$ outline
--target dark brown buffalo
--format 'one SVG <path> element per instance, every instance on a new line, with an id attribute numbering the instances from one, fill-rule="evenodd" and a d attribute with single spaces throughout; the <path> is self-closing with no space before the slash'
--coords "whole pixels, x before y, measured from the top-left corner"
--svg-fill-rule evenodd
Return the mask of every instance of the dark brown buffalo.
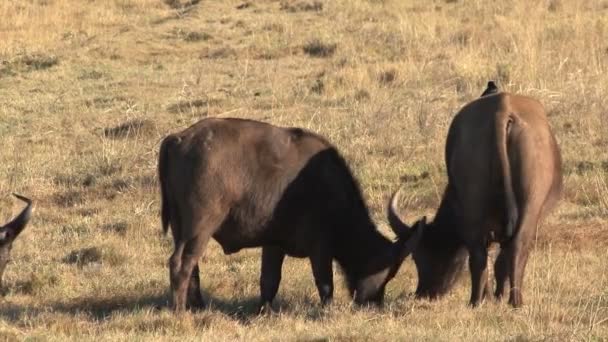
<path id="1" fill-rule="evenodd" d="M 371 220 L 357 183 L 343 158 L 331 144 L 319 135 L 297 128 L 282 128 L 251 120 L 213 118 L 203 120 L 179 133 L 170 135 L 162 141 L 159 157 L 159 174 L 162 202 L 162 223 L 165 233 L 171 225 L 175 248 L 169 261 L 173 306 L 176 311 L 204 305 L 200 290 L 198 262 L 210 238 L 214 238 L 228 255 L 244 248 L 262 247 L 262 261 L 260 282 L 261 292 L 260 310 L 268 311 L 280 284 L 282 261 L 286 255 L 310 259 L 315 282 L 323 305 L 331 300 L 333 293 L 332 260 L 336 260 L 343 270 L 348 288 L 356 303 L 381 303 L 386 285 L 420 238 L 421 230 L 396 231 L 398 239 L 393 243 L 378 231 Z"/>
<path id="2" fill-rule="evenodd" d="M 29 199 L 13 193 L 14 196 L 27 203 L 26 207 L 22 211 L 17 217 L 5 225 L 0 227 L 0 293 L 2 293 L 3 287 L 2 280 L 3 274 L 7 264 L 10 259 L 10 253 L 13 242 L 22 231 L 30 219 L 32 208 L 32 203 Z"/>
<path id="3" fill-rule="evenodd" d="M 448 176 L 448 183 L 434 221 L 425 230 L 421 241 L 413 254 L 417 269 L 419 280 L 416 292 L 418 296 L 435 298 L 444 294 L 451 288 L 465 263 L 468 251 L 472 283 L 470 305 L 477 306 L 489 290 L 486 270 L 489 244 L 493 242 L 500 243 L 500 252 L 495 263 L 496 297 L 500 299 L 509 280 L 509 303 L 515 307 L 521 306 L 524 272 L 529 252 L 538 224 L 554 206 L 560 195 L 562 187 L 561 158 L 558 146 L 550 128 L 543 106 L 531 98 L 505 93 L 499 93 L 482 97 L 468 104 L 455 116 L 449 130 L 445 152 Z M 393 229 L 408 229 L 396 216 L 395 205 L 398 199 L 395 193 L 389 209 L 389 218 Z"/>

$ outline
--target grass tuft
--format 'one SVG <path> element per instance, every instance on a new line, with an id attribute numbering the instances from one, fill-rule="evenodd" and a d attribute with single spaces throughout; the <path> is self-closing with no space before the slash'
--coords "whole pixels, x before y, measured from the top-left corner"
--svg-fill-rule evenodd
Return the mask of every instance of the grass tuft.
<path id="1" fill-rule="evenodd" d="M 72 207 L 83 204 L 85 200 L 83 193 L 77 190 L 68 190 L 70 191 L 60 192 L 54 195 L 53 201 L 57 206 L 66 208 L 68 207 Z"/>
<path id="2" fill-rule="evenodd" d="M 98 247 L 89 247 L 72 251 L 62 259 L 64 263 L 77 265 L 78 267 L 82 267 L 94 264 L 102 264 L 106 263 L 112 266 L 122 265 L 125 261 L 125 256 L 115 250 L 115 248 L 111 246 L 102 246 Z"/>
<path id="3" fill-rule="evenodd" d="M 48 69 L 55 66 L 59 63 L 59 58 L 53 55 L 37 54 L 27 55 L 23 56 L 16 61 L 16 62 L 24 65 L 28 67 L 32 70 L 41 70 Z"/>
<path id="4" fill-rule="evenodd" d="M 117 126 L 103 129 L 103 136 L 107 138 L 117 139 L 121 139 L 133 137 L 138 137 L 142 135 L 147 135 L 153 133 L 154 129 L 154 124 L 151 120 L 143 119 L 134 119 L 121 124 Z"/>
<path id="5" fill-rule="evenodd" d="M 335 53 L 337 48 L 337 44 L 333 43 L 327 43 L 323 42 L 318 39 L 314 39 L 306 43 L 303 47 L 303 51 L 310 56 L 315 57 L 330 57 Z"/>
<path id="6" fill-rule="evenodd" d="M 383 85 L 388 85 L 394 82 L 397 78 L 397 72 L 395 69 L 392 69 L 381 72 L 378 77 L 378 81 Z"/>
<path id="7" fill-rule="evenodd" d="M 107 223 L 102 225 L 101 229 L 107 232 L 114 233 L 122 236 L 126 235 L 127 232 L 129 228 L 129 223 L 124 221 L 118 221 L 120 222 Z"/>
<path id="8" fill-rule="evenodd" d="M 57 275 L 48 273 L 41 272 L 31 273 L 28 280 L 22 282 L 18 282 L 15 286 L 18 292 L 26 295 L 37 296 L 42 295 L 46 291 L 55 286 L 59 283 L 59 279 Z"/>
<path id="9" fill-rule="evenodd" d="M 323 10 L 323 3 L 320 1 L 288 1 L 282 0 L 280 6 L 281 10 L 287 11 L 292 13 L 299 12 L 313 11 L 318 12 Z"/>

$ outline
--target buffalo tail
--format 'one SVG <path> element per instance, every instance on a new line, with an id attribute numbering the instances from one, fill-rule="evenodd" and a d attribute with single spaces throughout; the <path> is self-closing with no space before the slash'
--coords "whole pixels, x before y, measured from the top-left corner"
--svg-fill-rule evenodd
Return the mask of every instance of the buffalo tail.
<path id="1" fill-rule="evenodd" d="M 169 201 L 169 193 L 168 176 L 167 172 L 169 160 L 169 155 L 171 148 L 179 139 L 171 135 L 162 140 L 159 152 L 158 173 L 161 196 L 161 219 L 163 232 L 166 236 L 171 219 L 171 204 Z"/>
<path id="2" fill-rule="evenodd" d="M 511 167 L 508 155 L 508 139 L 511 126 L 514 122 L 513 114 L 505 113 L 497 117 L 497 141 L 498 153 L 502 174 L 505 198 L 506 215 L 505 219 L 505 235 L 509 240 L 514 235 L 519 215 L 514 191 L 512 181 Z"/>

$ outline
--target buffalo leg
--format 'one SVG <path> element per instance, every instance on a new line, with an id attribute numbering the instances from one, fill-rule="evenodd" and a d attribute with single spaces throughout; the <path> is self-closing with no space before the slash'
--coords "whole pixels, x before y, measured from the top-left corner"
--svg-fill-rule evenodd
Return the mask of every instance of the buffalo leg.
<path id="1" fill-rule="evenodd" d="M 519 231 L 511 243 L 510 250 L 509 279 L 510 281 L 510 289 L 509 304 L 516 308 L 523 305 L 523 298 L 522 293 L 524 273 L 527 262 L 529 252 L 530 232 L 534 231 L 534 227 L 530 224 L 530 226 L 525 226 L 528 220 L 524 219 Z"/>
<path id="2" fill-rule="evenodd" d="M 502 245 L 499 253 L 496 259 L 494 266 L 494 272 L 496 284 L 496 289 L 494 295 L 497 300 L 501 300 L 504 294 L 505 288 L 508 282 L 509 262 L 508 248 L 506 245 Z"/>
<path id="3" fill-rule="evenodd" d="M 172 301 L 174 309 L 177 309 L 176 305 L 180 300 L 178 297 L 178 291 L 177 291 L 179 280 L 179 275 L 182 263 L 182 255 L 185 243 L 181 241 L 175 241 L 175 248 L 173 253 L 169 259 L 170 279 L 172 297 Z"/>
<path id="4" fill-rule="evenodd" d="M 272 302 L 274 299 L 278 290 L 281 278 L 281 274 L 282 264 L 284 260 L 285 254 L 280 248 L 272 246 L 264 246 L 262 250 L 262 262 L 260 280 L 260 286 L 261 298 L 258 313 L 270 313 L 272 310 Z"/>
<path id="5" fill-rule="evenodd" d="M 193 270 L 188 287 L 188 291 L 187 306 L 194 308 L 201 308 L 205 306 L 200 289 L 200 282 L 199 267 L 197 263 Z M 169 260 L 170 274 L 171 288 L 173 296 L 173 303 L 175 304 L 178 300 L 175 295 L 177 294 L 176 289 L 179 276 L 179 272 L 181 268 L 181 261 L 184 245 L 184 243 L 176 243 L 174 252 Z"/>
<path id="6" fill-rule="evenodd" d="M 310 259 L 311 264 L 316 286 L 318 290 L 322 305 L 326 305 L 330 303 L 333 297 L 333 276 L 332 257 L 328 249 L 320 245 L 317 250 L 311 254 Z"/>
<path id="7" fill-rule="evenodd" d="M 174 311 L 181 311 L 185 310 L 186 306 L 188 289 L 193 271 L 204 251 L 209 240 L 209 235 L 202 231 L 200 234 L 189 240 L 185 243 L 183 251 L 180 270 L 176 276 L 175 286 L 173 290 L 174 292 Z"/>
<path id="8" fill-rule="evenodd" d="M 482 300 L 483 292 L 485 289 L 485 284 L 487 281 L 487 249 L 482 245 L 469 248 L 469 263 L 471 275 L 471 283 L 472 287 L 470 305 L 474 307 L 480 304 Z"/>
<path id="9" fill-rule="evenodd" d="M 193 269 L 188 288 L 187 306 L 193 309 L 200 309 L 205 307 L 205 303 L 202 297 L 200 286 L 200 275 L 198 263 Z"/>

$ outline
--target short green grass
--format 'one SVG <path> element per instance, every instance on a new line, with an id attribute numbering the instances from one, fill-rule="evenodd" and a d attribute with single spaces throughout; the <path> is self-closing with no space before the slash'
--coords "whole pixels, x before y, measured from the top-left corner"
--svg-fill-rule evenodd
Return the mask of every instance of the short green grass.
<path id="1" fill-rule="evenodd" d="M 4 282 L 11 288 L 0 301 L 0 339 L 73 340 L 585 340 L 608 340 L 608 194 L 608 2 L 599 0 L 433 1 L 396 0 L 270 1 L 109 0 L 84 2 L 75 0 L 8 0 L 0 2 L 0 149 L 0 219 L 6 220 L 22 208 L 11 191 L 33 197 L 37 209 L 31 224 L 15 244 Z M 448 125 L 458 108 L 480 95 L 489 79 L 496 80 L 502 89 L 532 96 L 544 103 L 564 156 L 564 198 L 539 231 L 526 276 L 525 305 L 520 311 L 491 301 L 474 310 L 467 307 L 468 275 L 448 297 L 432 303 L 411 297 L 417 280 L 411 259 L 389 286 L 385 308 L 355 310 L 339 284 L 333 307 L 321 309 L 307 260 L 287 259 L 277 302 L 281 314 L 259 318 L 252 313 L 258 296 L 259 249 L 224 257 L 217 243 L 212 243 L 201 263 L 203 290 L 213 303 L 208 310 L 176 316 L 168 310 L 168 260 L 173 242 L 161 234 L 156 164 L 160 139 L 205 117 L 242 117 L 310 129 L 328 137 L 344 154 L 361 183 L 367 202 L 381 230 L 390 236 L 384 216 L 388 196 L 403 183 L 407 220 L 435 213 L 446 179 L 442 152 Z"/>

